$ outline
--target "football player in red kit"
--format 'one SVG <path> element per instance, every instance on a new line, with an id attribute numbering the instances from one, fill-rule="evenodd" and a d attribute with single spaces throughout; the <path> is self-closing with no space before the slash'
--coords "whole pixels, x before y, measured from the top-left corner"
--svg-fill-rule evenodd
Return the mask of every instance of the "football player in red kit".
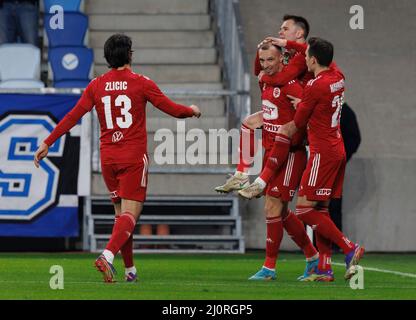
<path id="1" fill-rule="evenodd" d="M 356 273 L 356 266 L 364 253 L 363 247 L 350 241 L 334 224 L 327 213 L 330 198 L 341 198 L 345 169 L 346 159 L 344 146 L 340 128 L 340 117 L 344 94 L 344 78 L 340 72 L 330 67 L 333 57 L 333 45 L 328 41 L 318 38 L 310 38 L 306 52 L 306 62 L 309 71 L 314 73 L 315 78 L 309 81 L 305 89 L 302 100 L 293 97 L 293 104 L 297 109 L 294 120 L 283 126 L 283 130 L 287 132 L 289 137 L 293 137 L 299 129 L 307 126 L 310 149 L 310 157 L 300 185 L 296 211 L 297 216 L 305 223 L 309 225 L 322 237 L 333 242 L 341 248 L 345 255 L 346 270 L 345 279 L 349 279 Z M 331 269 L 325 269 L 320 265 L 317 272 L 310 275 L 310 279 L 333 279 L 333 273 Z"/>
<path id="2" fill-rule="evenodd" d="M 266 256 L 263 266 L 250 280 L 271 280 L 276 278 L 275 266 L 283 234 L 283 219 L 295 219 L 298 223 L 298 230 L 305 232 L 304 228 L 301 222 L 291 213 L 290 217 L 286 214 L 288 210 L 288 204 L 292 199 L 298 186 L 306 164 L 306 153 L 304 144 L 305 132 L 299 131 L 292 140 L 292 146 L 290 150 L 288 159 L 275 174 L 267 186 L 265 204 L 266 223 L 267 227 Z M 263 144 L 265 151 L 264 162 L 271 161 L 270 152 L 274 145 L 275 139 L 282 139 L 277 133 L 280 126 L 293 120 L 295 111 L 287 95 L 301 97 L 303 92 L 302 87 L 297 80 L 293 80 L 281 87 L 275 87 L 264 84 L 262 88 Z M 266 74 L 272 75 L 283 70 L 283 56 L 280 48 L 270 44 L 264 44 L 259 50 L 259 60 Z M 309 241 L 309 246 L 305 247 L 308 261 L 316 261 L 318 256 L 316 250 Z M 244 189 L 238 192 L 243 194 Z"/>
<path id="3" fill-rule="evenodd" d="M 127 35 L 115 34 L 106 41 L 104 48 L 104 54 L 108 65 L 111 70 L 91 81 L 87 87 L 76 105 L 59 123 L 53 131 L 43 142 L 35 154 L 34 162 L 37 167 L 42 159 L 47 156 L 49 147 L 60 137 L 71 129 L 81 118 L 85 114 L 95 108 L 97 112 L 101 130 L 100 143 L 102 174 L 115 207 L 115 222 L 111 237 L 104 251 L 95 262 L 96 268 L 102 273 L 105 282 L 114 282 L 115 270 L 113 266 L 113 261 L 116 254 L 121 251 L 125 266 L 126 281 L 136 281 L 137 271 L 133 262 L 133 231 L 142 210 L 146 195 L 149 160 L 147 154 L 146 105 L 149 101 L 156 107 L 168 114 L 177 118 L 200 117 L 201 113 L 198 107 L 194 105 L 190 107 L 176 104 L 163 94 L 155 83 L 145 76 L 135 73 L 131 70 L 132 48 L 132 41 Z"/>
<path id="4" fill-rule="evenodd" d="M 240 135 L 239 162 L 235 174 L 230 177 L 224 185 L 216 187 L 215 191 L 225 193 L 243 189 L 249 187 L 249 180 L 247 172 L 251 164 L 254 154 L 257 153 L 255 139 L 255 129 L 263 126 L 263 111 L 259 111 L 247 117 L 242 123 Z M 292 51 L 283 59 L 290 58 L 289 61 L 282 61 L 287 64 L 281 71 L 268 74 L 261 71 L 262 67 L 259 57 L 259 52 L 257 52 L 254 67 L 255 76 L 259 76 L 260 88 L 262 89 L 264 83 L 272 87 L 280 85 L 285 85 L 289 82 L 297 78 L 301 79 L 301 85 L 307 71 L 304 56 Z M 283 227 L 292 239 L 304 253 L 306 257 L 307 263 L 304 274 L 300 279 L 317 268 L 318 263 L 317 252 L 310 240 L 300 220 L 290 210 L 282 211 Z M 283 39 L 288 39 L 304 45 L 309 32 L 309 24 L 305 18 L 293 15 L 285 15 L 278 35 Z M 272 40 L 267 40 L 259 44 L 258 49 L 266 42 L 270 44 Z M 309 80 L 312 76 L 308 72 Z"/>

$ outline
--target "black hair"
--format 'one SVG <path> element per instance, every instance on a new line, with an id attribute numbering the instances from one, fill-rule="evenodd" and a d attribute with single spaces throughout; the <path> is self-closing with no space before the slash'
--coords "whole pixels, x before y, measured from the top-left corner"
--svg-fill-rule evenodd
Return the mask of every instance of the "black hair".
<path id="1" fill-rule="evenodd" d="M 104 56 L 107 62 L 109 68 L 118 68 L 123 66 L 127 64 L 131 64 L 132 54 L 132 42 L 131 38 L 123 34 L 115 34 L 110 36 L 105 43 L 104 48 Z"/>
<path id="2" fill-rule="evenodd" d="M 328 41 L 321 38 L 315 37 L 311 38 L 310 38 L 308 42 L 309 46 L 308 53 L 309 51 L 309 56 L 312 57 L 312 56 L 316 58 L 318 63 L 322 66 L 329 67 L 333 59 L 334 53 L 334 48 L 332 44 Z"/>
<path id="3" fill-rule="evenodd" d="M 282 21 L 293 20 L 296 25 L 303 29 L 304 33 L 304 38 L 306 39 L 308 36 L 310 31 L 310 27 L 308 22 L 304 17 L 293 15 L 285 14 Z"/>

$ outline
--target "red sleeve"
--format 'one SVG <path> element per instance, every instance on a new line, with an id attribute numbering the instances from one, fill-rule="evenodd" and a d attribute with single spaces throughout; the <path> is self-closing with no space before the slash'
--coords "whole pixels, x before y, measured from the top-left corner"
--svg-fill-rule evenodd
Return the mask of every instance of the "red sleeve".
<path id="1" fill-rule="evenodd" d="M 48 146 L 50 146 L 63 135 L 69 131 L 82 117 L 85 114 L 90 110 L 86 109 L 78 102 L 76 106 L 61 120 L 52 132 L 44 141 Z"/>
<path id="2" fill-rule="evenodd" d="M 295 124 L 298 129 L 303 127 L 307 124 L 312 113 L 318 101 L 320 94 L 321 94 L 314 85 L 307 85 L 305 89 L 304 94 L 302 101 L 298 104 L 294 119 Z"/>
<path id="3" fill-rule="evenodd" d="M 95 78 L 89 84 L 74 108 L 59 122 L 55 128 L 51 133 L 44 141 L 48 146 L 50 146 L 63 135 L 67 133 L 72 127 L 76 125 L 79 120 L 88 112 L 93 108 L 95 104 L 93 96 L 94 96 Z"/>
<path id="4" fill-rule="evenodd" d="M 300 85 L 298 81 L 296 81 L 289 83 L 287 86 L 286 92 L 288 96 L 289 95 L 294 96 L 294 97 L 302 99 L 303 93 L 303 89 L 301 85 Z"/>
<path id="5" fill-rule="evenodd" d="M 254 64 L 254 75 L 257 76 L 259 75 L 262 69 L 260 62 L 258 50 L 257 51 L 256 56 Z"/>
<path id="6" fill-rule="evenodd" d="M 305 43 L 299 43 L 295 41 L 287 41 L 287 44 L 285 48 L 288 50 L 294 50 L 300 53 L 305 56 L 306 54 L 307 44 Z"/>
<path id="7" fill-rule="evenodd" d="M 144 82 L 144 91 L 146 99 L 152 103 L 155 107 L 168 114 L 174 117 L 179 118 L 185 118 L 193 116 L 193 111 L 190 107 L 175 103 L 163 94 L 157 85 L 150 79 L 146 79 Z"/>

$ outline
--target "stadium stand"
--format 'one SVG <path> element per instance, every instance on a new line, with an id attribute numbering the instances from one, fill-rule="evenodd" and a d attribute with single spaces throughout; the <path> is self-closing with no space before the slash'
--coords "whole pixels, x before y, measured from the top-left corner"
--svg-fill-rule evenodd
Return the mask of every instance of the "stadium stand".
<path id="1" fill-rule="evenodd" d="M 44 88 L 44 83 L 40 81 L 40 64 L 41 58 L 40 49 L 30 44 L 4 44 L 0 46 L 0 88 Z"/>
<path id="2" fill-rule="evenodd" d="M 44 4 L 45 13 L 44 18 L 44 26 L 45 30 L 44 37 L 44 51 L 48 53 L 47 57 L 48 63 L 48 80 L 52 81 L 52 85 L 57 88 L 83 88 L 87 86 L 92 77 L 93 50 L 87 48 L 88 42 L 88 18 L 85 14 L 75 11 L 80 9 L 81 5 L 81 1 L 45 1 Z M 64 29 L 56 28 L 49 23 L 55 14 L 50 12 L 54 5 L 61 5 L 65 13 L 64 24 Z"/>

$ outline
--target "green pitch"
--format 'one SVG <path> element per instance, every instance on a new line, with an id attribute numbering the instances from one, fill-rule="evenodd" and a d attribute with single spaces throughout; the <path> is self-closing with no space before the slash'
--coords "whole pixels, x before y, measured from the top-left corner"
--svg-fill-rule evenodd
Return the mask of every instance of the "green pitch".
<path id="1" fill-rule="evenodd" d="M 349 285 L 343 278 L 345 268 L 341 266 L 334 266 L 336 281 L 332 283 L 307 283 L 297 282 L 296 278 L 303 272 L 304 264 L 302 254 L 281 253 L 278 264 L 278 280 L 268 282 L 247 282 L 247 278 L 257 271 L 263 262 L 263 253 L 252 253 L 240 255 L 136 255 L 135 260 L 139 270 L 140 281 L 136 283 L 123 283 L 124 268 L 118 256 L 115 265 L 118 271 L 117 279 L 119 283 L 111 284 L 102 283 L 101 275 L 93 268 L 93 262 L 96 256 L 91 254 L 14 254 L 2 253 L 0 257 L 0 299 L 150 299 L 155 300 L 170 299 L 204 299 L 208 300 L 225 299 L 257 300 L 270 299 L 416 299 L 416 255 L 395 255 L 367 254 L 361 264 L 365 268 L 377 268 L 378 270 L 364 270 L 364 290 L 352 290 Z M 64 270 L 64 290 L 51 290 L 49 283 L 52 276 L 49 272 L 52 265 L 61 265 Z M 342 263 L 343 256 L 338 255 L 332 260 Z M 391 274 L 392 270 L 403 274 Z"/>

